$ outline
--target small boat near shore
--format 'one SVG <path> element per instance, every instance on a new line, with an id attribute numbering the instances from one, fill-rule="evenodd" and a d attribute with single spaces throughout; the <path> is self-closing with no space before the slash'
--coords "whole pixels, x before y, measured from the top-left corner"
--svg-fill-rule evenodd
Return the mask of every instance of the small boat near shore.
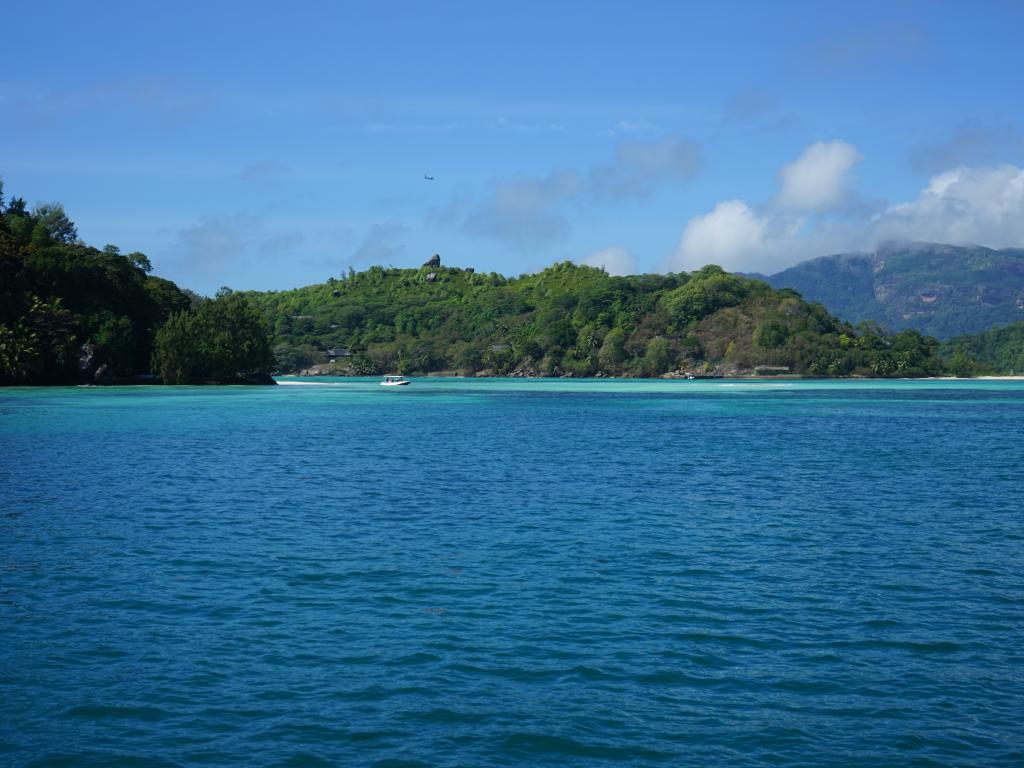
<path id="1" fill-rule="evenodd" d="M 410 380 L 403 376 L 399 375 L 385 375 L 383 379 L 380 383 L 381 386 L 386 386 L 390 387 L 399 386 L 405 386 L 410 384 Z"/>

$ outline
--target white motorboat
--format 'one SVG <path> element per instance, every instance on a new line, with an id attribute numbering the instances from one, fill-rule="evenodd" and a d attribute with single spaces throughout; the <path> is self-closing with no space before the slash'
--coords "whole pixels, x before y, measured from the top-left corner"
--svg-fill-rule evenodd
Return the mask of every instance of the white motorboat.
<path id="1" fill-rule="evenodd" d="M 383 380 L 380 383 L 381 386 L 387 386 L 391 387 L 396 386 L 402 386 L 410 384 L 410 380 L 400 375 L 385 375 Z"/>

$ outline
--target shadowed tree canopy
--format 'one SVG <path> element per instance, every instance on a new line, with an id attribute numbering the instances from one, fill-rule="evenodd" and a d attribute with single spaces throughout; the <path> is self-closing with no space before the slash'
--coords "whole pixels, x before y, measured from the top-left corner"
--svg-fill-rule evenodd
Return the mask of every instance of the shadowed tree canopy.
<path id="1" fill-rule="evenodd" d="M 78 241 L 76 228 L 59 203 L 46 203 L 29 212 L 18 197 L 5 206 L 0 201 L 0 383 L 62 384 L 96 380 L 117 381 L 150 371 L 153 363 L 168 382 L 236 382 L 262 376 L 265 381 L 273 364 L 270 341 L 262 318 L 245 297 L 224 288 L 213 302 L 180 290 L 172 281 L 150 275 L 153 267 L 146 255 L 137 251 L 125 255 L 113 244 L 97 250 Z"/>
<path id="2" fill-rule="evenodd" d="M 258 312 L 242 294 L 222 293 L 215 300 L 204 302 L 194 311 L 184 311 L 171 316 L 157 334 L 153 363 L 154 372 L 167 384 L 220 383 L 234 383 L 268 376 L 274 366 L 274 356 L 265 326 Z"/>

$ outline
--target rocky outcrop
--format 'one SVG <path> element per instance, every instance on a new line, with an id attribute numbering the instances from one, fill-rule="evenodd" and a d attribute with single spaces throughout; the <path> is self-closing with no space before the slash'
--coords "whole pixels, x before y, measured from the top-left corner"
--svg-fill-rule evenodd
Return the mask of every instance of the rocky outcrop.
<path id="1" fill-rule="evenodd" d="M 440 255 L 435 253 L 428 261 L 423 264 L 423 267 L 433 268 L 437 268 L 441 266 L 441 259 Z"/>
<path id="2" fill-rule="evenodd" d="M 109 365 L 104 363 L 97 368 L 93 376 L 93 383 L 98 384 L 114 384 L 118 382 L 118 379 L 113 370 Z"/>
<path id="3" fill-rule="evenodd" d="M 101 365 L 99 347 L 94 344 L 88 343 L 83 343 L 79 349 L 78 370 L 80 383 L 94 383 L 94 378 Z"/>
<path id="4" fill-rule="evenodd" d="M 543 375 L 534 367 L 533 361 L 529 359 L 524 359 L 518 363 L 512 372 L 508 374 L 510 377 L 521 378 L 539 378 Z"/>
<path id="5" fill-rule="evenodd" d="M 277 385 L 277 382 L 268 374 L 250 374 L 242 379 L 240 383 L 248 385 Z"/>

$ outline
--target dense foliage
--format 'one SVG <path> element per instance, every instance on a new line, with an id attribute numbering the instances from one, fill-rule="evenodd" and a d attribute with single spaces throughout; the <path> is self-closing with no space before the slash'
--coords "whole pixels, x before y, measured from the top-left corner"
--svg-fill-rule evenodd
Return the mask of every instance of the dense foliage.
<path id="1" fill-rule="evenodd" d="M 98 250 L 79 241 L 76 228 L 58 203 L 42 204 L 30 210 L 20 197 L 5 201 L 0 183 L 0 384 L 57 384 L 123 381 L 150 372 L 159 328 L 173 315 L 179 324 L 186 322 L 196 297 L 180 290 L 173 282 L 152 275 L 150 262 L 142 252 L 124 255 L 112 244 Z M 218 378 L 221 373 L 237 375 L 266 369 L 269 345 L 265 328 L 258 320 L 246 327 L 250 336 L 240 341 L 233 324 L 244 312 L 233 308 L 245 300 L 217 303 L 203 315 L 204 342 L 202 370 L 215 372 L 205 378 Z M 221 319 L 234 336 L 226 344 Z M 163 344 L 162 355 L 170 355 L 170 344 Z M 252 355 L 252 360 L 239 360 L 239 353 Z M 211 314 L 224 310 L 224 318 Z"/>
<path id="2" fill-rule="evenodd" d="M 535 274 L 512 279 L 455 268 L 387 269 L 378 267 L 298 290 L 248 294 L 273 329 L 279 371 L 292 371 L 327 361 L 330 349 L 338 359 L 333 370 L 344 373 L 452 371 L 466 373 L 584 376 L 603 375 L 656 376 L 674 372 L 710 373 L 782 371 L 814 375 L 921 376 L 943 373 L 936 341 L 911 330 L 890 337 L 871 324 L 855 328 L 832 317 L 821 305 L 808 303 L 792 290 L 777 291 L 761 281 L 725 273 L 713 264 L 691 274 L 610 276 L 601 270 L 565 262 Z"/>
<path id="3" fill-rule="evenodd" d="M 207 301 L 151 274 L 150 261 L 141 253 L 122 254 L 114 245 L 98 250 L 83 244 L 60 204 L 50 203 L 28 210 L 23 200 L 4 201 L 0 186 L 0 383 L 63 383 L 124 380 L 151 371 L 167 383 L 266 380 L 269 371 L 292 372 L 334 360 L 329 371 L 346 374 L 450 372 L 491 375 L 632 376 L 782 372 L 826 376 L 923 376 L 945 372 L 937 341 L 910 329 L 891 336 L 870 323 L 852 327 L 790 289 L 776 290 L 760 280 L 729 274 L 713 264 L 691 274 L 611 276 L 599 269 L 562 262 L 536 274 L 512 278 L 441 266 L 436 259 L 420 269 L 373 268 L 299 290 L 243 294 L 224 291 Z"/>
<path id="4" fill-rule="evenodd" d="M 950 359 L 950 366 L 960 375 L 969 375 L 986 369 L 1003 374 L 1024 374 L 1024 322 L 1003 327 L 994 328 L 980 334 L 957 337 L 944 344 L 941 352 Z M 971 364 L 972 359 L 978 364 Z"/>
<path id="5" fill-rule="evenodd" d="M 829 256 L 805 262 L 764 279 L 777 288 L 791 287 L 809 299 L 823 303 L 832 312 L 850 322 L 873 321 L 892 329 L 915 328 L 940 338 L 980 332 L 995 326 L 1024 320 L 1024 249 L 993 250 L 977 246 L 963 247 L 923 243 L 887 243 L 873 253 Z"/>
<path id="6" fill-rule="evenodd" d="M 261 317 L 243 295 L 224 292 L 214 300 L 202 302 L 195 311 L 183 311 L 172 315 L 157 333 L 153 361 L 154 371 L 165 383 L 176 384 L 243 381 L 261 375 L 268 376 L 274 366 L 274 357 Z"/>
<path id="7" fill-rule="evenodd" d="M 172 282 L 149 274 L 149 261 L 140 253 L 122 255 L 114 245 L 98 250 L 78 241 L 75 227 L 58 204 L 40 205 L 30 212 L 17 197 L 5 206 L 0 193 L 0 383 L 69 383 L 78 381 L 84 368 L 91 375 L 100 368 L 110 377 L 125 377 L 148 370 L 156 329 L 171 313 L 188 308 L 190 301 Z"/>

